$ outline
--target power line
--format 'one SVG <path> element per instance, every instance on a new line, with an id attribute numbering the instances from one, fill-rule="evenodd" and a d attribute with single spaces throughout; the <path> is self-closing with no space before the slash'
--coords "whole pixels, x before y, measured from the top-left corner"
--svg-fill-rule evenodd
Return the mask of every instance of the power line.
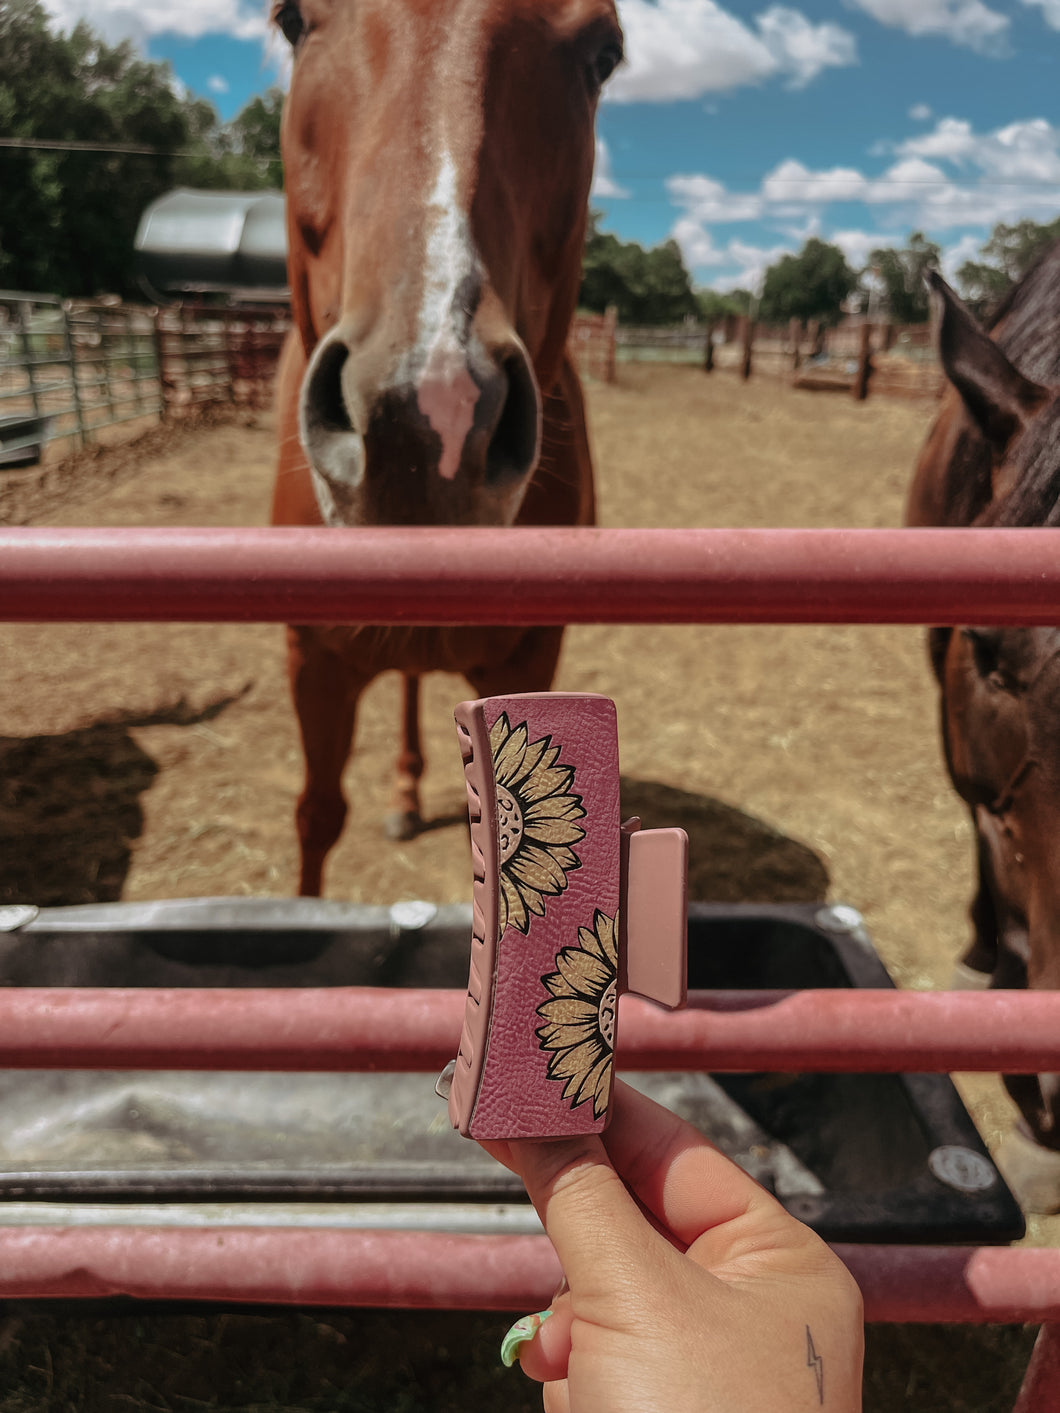
<path id="1" fill-rule="evenodd" d="M 205 155 L 202 150 L 186 150 L 120 143 L 95 143 L 71 140 L 0 137 L 0 148 L 27 150 L 51 150 L 75 153 L 107 155 L 111 154 L 193 158 Z M 1044 178 L 981 179 L 971 184 L 942 176 L 938 178 L 889 177 L 865 177 L 865 184 L 874 188 L 956 187 L 976 192 L 1017 188 L 1057 189 L 1057 181 Z M 634 204 L 682 204 L 693 207 L 697 204 L 693 194 L 687 198 L 630 196 L 614 197 L 598 194 L 596 200 L 621 200 Z M 780 177 L 775 180 L 787 190 L 821 186 L 821 178 L 810 175 L 804 178 Z M 656 173 L 610 172 L 611 181 L 670 180 Z M 718 200 L 758 197 L 762 193 L 753 191 L 726 190 Z M 832 195 L 825 190 L 820 194 L 825 200 L 853 202 L 862 201 L 864 197 L 857 194 Z M 261 161 L 279 161 L 277 156 L 254 158 Z M 249 154 L 232 152 L 219 156 L 245 156 Z M 781 202 L 789 198 L 774 195 L 771 200 Z"/>
<path id="2" fill-rule="evenodd" d="M 65 151 L 83 153 L 170 156 L 192 156 L 198 154 L 153 146 L 145 146 L 117 143 L 103 144 L 68 140 L 61 140 L 0 137 L 0 147 L 16 149 Z"/>
<path id="3" fill-rule="evenodd" d="M 252 154 L 234 151 L 212 154 L 203 149 L 188 150 L 142 145 L 115 143 L 102 144 L 71 140 L 16 138 L 0 137 L 0 148 L 20 150 L 36 150 L 69 152 L 74 154 L 135 155 L 196 158 L 211 155 L 220 157 L 231 156 L 247 157 Z M 252 160 L 265 161 L 280 161 L 278 152 L 275 156 L 256 156 Z"/>

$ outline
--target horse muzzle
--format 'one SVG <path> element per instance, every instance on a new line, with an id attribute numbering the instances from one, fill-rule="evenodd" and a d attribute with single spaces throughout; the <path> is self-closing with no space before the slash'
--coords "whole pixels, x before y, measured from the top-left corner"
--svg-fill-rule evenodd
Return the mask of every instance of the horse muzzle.
<path id="1" fill-rule="evenodd" d="M 539 457 L 541 434 L 541 399 L 527 350 L 510 330 L 489 346 L 471 330 L 467 338 L 438 340 L 425 352 L 405 353 L 380 377 L 372 349 L 356 342 L 344 322 L 329 332 L 316 347 L 304 380 L 300 401 L 300 430 L 322 514 L 327 524 L 504 524 L 513 521 Z"/>

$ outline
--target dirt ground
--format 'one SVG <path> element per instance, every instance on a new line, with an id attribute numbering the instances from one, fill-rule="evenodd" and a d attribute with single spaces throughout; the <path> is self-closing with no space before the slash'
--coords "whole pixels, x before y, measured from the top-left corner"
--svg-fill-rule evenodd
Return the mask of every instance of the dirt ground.
<path id="1" fill-rule="evenodd" d="M 922 632 L 908 627 L 578 627 L 568 632 L 556 687 L 605 692 L 617 701 L 627 802 L 651 824 L 683 824 L 690 833 L 694 899 L 834 899 L 857 906 L 898 984 L 919 988 L 943 985 L 964 942 L 973 863 L 969 827 L 942 769 Z M 300 782 L 300 754 L 285 685 L 282 629 L 272 626 L 2 626 L 0 630 L 0 900 L 51 904 L 196 895 L 283 895 L 293 891 L 297 860 L 292 813 Z M 625 364 L 616 385 L 591 387 L 589 401 L 602 524 L 613 526 L 884 526 L 900 524 L 904 491 L 933 404 L 799 392 L 764 377 L 744 386 L 728 371 Z M 68 525 L 253 525 L 266 523 L 273 458 L 270 418 L 244 414 L 236 419 L 80 459 L 75 477 L 26 478 L 0 499 L 3 520 Z M 347 784 L 354 809 L 327 876 L 329 896 L 380 904 L 419 896 L 440 902 L 466 898 L 469 882 L 461 767 L 451 727 L 451 706 L 466 694 L 460 679 L 438 676 L 427 684 L 425 812 L 435 825 L 411 843 L 389 844 L 380 833 L 396 749 L 397 680 L 381 678 L 366 695 Z M 1002 1409 L 1011 1406 L 1011 1385 L 962 1398 L 946 1375 L 932 1396 L 912 1354 L 907 1394 L 870 1392 L 870 1408 Z M 1012 1112 L 995 1078 L 961 1080 L 987 1142 L 995 1145 Z M 473 1406 L 411 1395 L 398 1400 L 319 1404 L 320 1408 Z M 303 1394 L 294 1403 L 160 1401 L 158 1407 L 318 1407 Z M 901 1361 L 899 1334 L 880 1331 L 872 1337 L 886 1362 Z M 950 1332 L 985 1354 L 1010 1336 Z M 1036 1222 L 1030 1239 L 1053 1241 L 1055 1223 Z M 66 1407 L 65 1402 L 8 1403 L 3 1408 Z M 523 1407 L 508 1391 L 486 1406 Z M 1027 1349 L 1024 1333 L 1012 1331 L 1018 1362 Z"/>

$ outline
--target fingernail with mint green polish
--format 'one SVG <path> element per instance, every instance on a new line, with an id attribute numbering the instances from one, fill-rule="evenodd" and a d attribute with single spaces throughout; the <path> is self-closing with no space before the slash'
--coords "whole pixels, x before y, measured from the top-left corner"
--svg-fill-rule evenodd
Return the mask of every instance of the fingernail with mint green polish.
<path id="1" fill-rule="evenodd" d="M 522 1346 L 532 1340 L 541 1326 L 553 1313 L 552 1309 L 547 1310 L 522 1317 L 508 1330 L 503 1339 L 501 1349 L 501 1358 L 505 1367 L 511 1367 L 520 1356 Z"/>

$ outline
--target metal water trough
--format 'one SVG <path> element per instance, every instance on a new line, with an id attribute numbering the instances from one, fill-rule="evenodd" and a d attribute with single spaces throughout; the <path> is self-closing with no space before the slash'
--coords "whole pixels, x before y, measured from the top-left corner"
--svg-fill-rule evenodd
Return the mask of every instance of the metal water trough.
<path id="1" fill-rule="evenodd" d="M 421 1074 L 114 1073 L 40 1070 L 0 1072 L 0 1224 L 307 1225 L 508 1233 L 540 1230 L 517 1182 L 475 1146 L 454 1135 L 428 1077 Z M 1002 1243 L 1023 1235 L 1023 1221 L 948 1077 L 937 1075 L 708 1075 L 676 1072 L 625 1076 L 697 1125 L 830 1241 Z M 1 912 L 0 985 L 43 987 L 462 987 L 466 979 L 470 908 L 417 903 L 385 908 L 306 900 L 199 899 Z M 855 911 L 838 906 L 692 906 L 689 927 L 689 984 L 695 989 L 879 988 L 892 986 Z"/>
<path id="2" fill-rule="evenodd" d="M 53 418 L 45 415 L 19 415 L 0 416 L 0 469 L 15 469 L 40 463 L 44 447 L 50 437 Z"/>

